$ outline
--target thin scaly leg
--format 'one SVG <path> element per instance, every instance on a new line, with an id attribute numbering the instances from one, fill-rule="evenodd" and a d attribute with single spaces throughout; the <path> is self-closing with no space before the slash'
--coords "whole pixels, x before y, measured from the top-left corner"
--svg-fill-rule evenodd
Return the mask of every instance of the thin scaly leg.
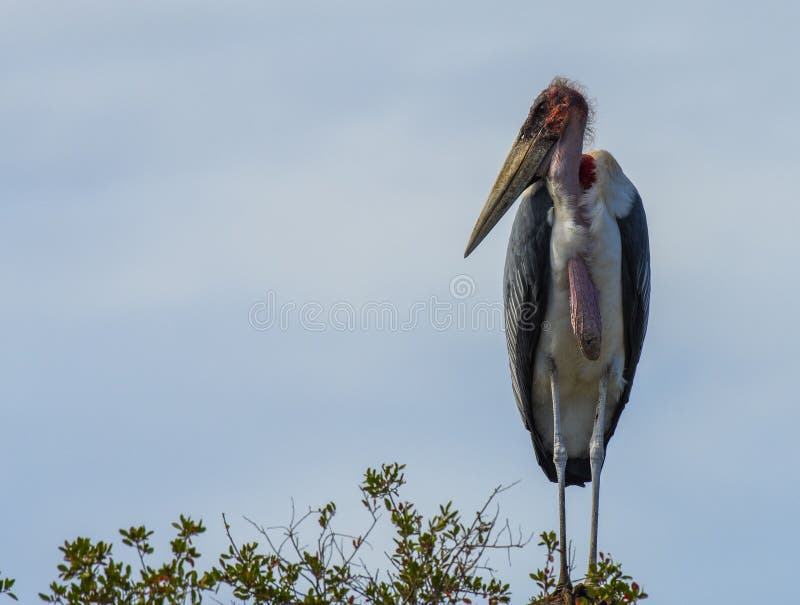
<path id="1" fill-rule="evenodd" d="M 590 443 L 590 464 L 592 479 L 592 510 L 590 541 L 589 570 L 596 566 L 597 555 L 598 514 L 600 477 L 605 455 L 604 439 L 605 425 L 605 419 L 608 379 L 608 371 L 605 371 L 601 378 L 599 389 L 599 397 L 595 422 Z"/>
<path id="2" fill-rule="evenodd" d="M 561 426 L 559 392 L 555 363 L 551 359 L 550 363 L 551 377 L 551 390 L 553 405 L 554 437 L 553 459 L 556 470 L 558 483 L 559 527 L 560 569 L 558 587 L 571 587 L 567 559 L 566 523 L 565 518 L 565 473 L 567 461 L 567 451 L 562 439 Z"/>

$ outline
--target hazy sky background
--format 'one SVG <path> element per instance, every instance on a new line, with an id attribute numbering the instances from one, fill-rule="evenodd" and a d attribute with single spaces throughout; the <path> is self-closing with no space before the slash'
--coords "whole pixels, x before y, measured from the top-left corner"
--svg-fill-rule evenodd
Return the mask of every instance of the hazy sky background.
<path id="1" fill-rule="evenodd" d="M 791 2 L 671 2 L 659 7 L 636 3 L 490 3 L 46 2 L 0 3 L 0 334 L 0 476 L 0 571 L 17 578 L 17 593 L 26 604 L 55 577 L 61 542 L 78 535 L 115 540 L 117 528 L 145 522 L 165 544 L 179 512 L 203 518 L 211 529 L 199 545 L 209 555 L 224 548 L 221 511 L 246 535 L 243 513 L 267 525 L 288 520 L 292 496 L 300 507 L 338 500 L 343 530 L 359 527 L 356 486 L 365 467 L 395 460 L 408 463 L 409 494 L 426 512 L 448 499 L 470 512 L 497 484 L 522 481 L 502 499 L 501 514 L 530 532 L 556 528 L 556 491 L 539 470 L 513 400 L 500 327 L 438 326 L 429 320 L 432 297 L 457 309 L 500 301 L 500 280 L 512 212 L 466 262 L 461 254 L 480 207 L 534 96 L 558 73 L 586 85 L 597 110 L 595 146 L 610 149 L 643 195 L 650 227 L 653 282 L 650 328 L 631 400 L 609 449 L 602 486 L 600 548 L 617 556 L 651 594 L 652 603 L 747 603 L 783 599 L 797 572 L 800 495 L 797 375 L 798 322 L 797 73 L 799 8 Z M 415 308 L 425 309 L 414 329 L 396 330 L 358 320 L 353 330 L 336 330 L 328 320 L 331 309 L 393 304 L 402 320 Z M 319 303 L 324 331 L 304 329 L 298 313 L 289 314 L 286 327 L 253 328 L 271 295 L 278 305 Z M 568 530 L 577 550 L 577 576 L 584 570 L 588 540 L 589 490 L 568 489 Z M 533 544 L 507 562 L 492 558 L 520 602 L 534 591 L 527 574 L 542 558 Z M 476 291 L 465 299 L 453 298 L 450 283 L 463 274 Z"/>

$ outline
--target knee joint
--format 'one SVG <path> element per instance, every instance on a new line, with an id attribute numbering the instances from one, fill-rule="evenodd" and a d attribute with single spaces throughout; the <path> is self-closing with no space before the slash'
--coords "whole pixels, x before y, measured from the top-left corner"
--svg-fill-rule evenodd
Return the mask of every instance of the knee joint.
<path id="1" fill-rule="evenodd" d="M 562 468 L 566 466 L 567 460 L 567 454 L 566 447 L 561 443 L 559 442 L 554 445 L 553 456 L 553 461 L 557 468 L 560 467 Z"/>
<path id="2" fill-rule="evenodd" d="M 602 465 L 604 461 L 605 454 L 605 450 L 602 442 L 593 440 L 590 446 L 590 463 L 593 465 Z"/>

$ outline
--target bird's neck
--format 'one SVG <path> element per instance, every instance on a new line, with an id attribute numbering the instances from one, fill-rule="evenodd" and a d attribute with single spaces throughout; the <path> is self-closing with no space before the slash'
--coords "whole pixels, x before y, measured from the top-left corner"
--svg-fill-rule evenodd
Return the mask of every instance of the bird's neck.
<path id="1" fill-rule="evenodd" d="M 555 197 L 556 211 L 566 212 L 578 225 L 588 226 L 588 218 L 579 203 L 583 189 L 580 177 L 582 152 L 584 132 L 586 127 L 586 115 L 577 111 L 572 111 L 561 136 L 556 144 L 548 173 L 548 178 Z"/>
<path id="2" fill-rule="evenodd" d="M 582 180 L 582 156 L 583 138 L 586 125 L 586 114 L 576 111 L 571 113 L 564 130 L 556 145 L 553 158 L 548 173 L 548 179 L 554 196 L 555 212 L 564 215 L 575 224 L 584 228 L 589 228 L 589 220 L 585 210 L 580 203 L 584 183 L 594 179 L 593 167 L 584 166 Z M 601 351 L 602 325 L 598 292 L 583 254 L 578 252 L 568 260 L 568 276 L 570 291 L 570 313 L 573 332 L 576 337 L 578 348 L 588 360 L 597 360 Z M 592 172 L 590 180 L 587 172 Z"/>

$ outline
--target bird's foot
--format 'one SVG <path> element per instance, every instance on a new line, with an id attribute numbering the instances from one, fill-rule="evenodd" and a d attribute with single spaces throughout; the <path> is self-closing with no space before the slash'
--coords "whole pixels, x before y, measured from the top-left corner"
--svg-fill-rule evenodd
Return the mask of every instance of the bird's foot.
<path id="1" fill-rule="evenodd" d="M 572 593 L 574 598 L 587 598 L 590 596 L 587 588 L 593 585 L 584 580 L 584 582 L 578 584 L 573 588 Z"/>
<path id="2" fill-rule="evenodd" d="M 566 585 L 563 586 L 559 585 L 551 596 L 547 599 L 546 603 L 554 605 L 576 605 L 577 602 L 583 605 L 594 604 L 598 603 L 592 597 L 588 589 L 587 585 L 583 583 L 579 583 L 573 587 Z M 604 601 L 599 604 L 604 605 Z"/>
<path id="3" fill-rule="evenodd" d="M 564 584 L 559 583 L 551 600 L 547 600 L 555 605 L 575 605 L 575 593 L 570 583 Z"/>

